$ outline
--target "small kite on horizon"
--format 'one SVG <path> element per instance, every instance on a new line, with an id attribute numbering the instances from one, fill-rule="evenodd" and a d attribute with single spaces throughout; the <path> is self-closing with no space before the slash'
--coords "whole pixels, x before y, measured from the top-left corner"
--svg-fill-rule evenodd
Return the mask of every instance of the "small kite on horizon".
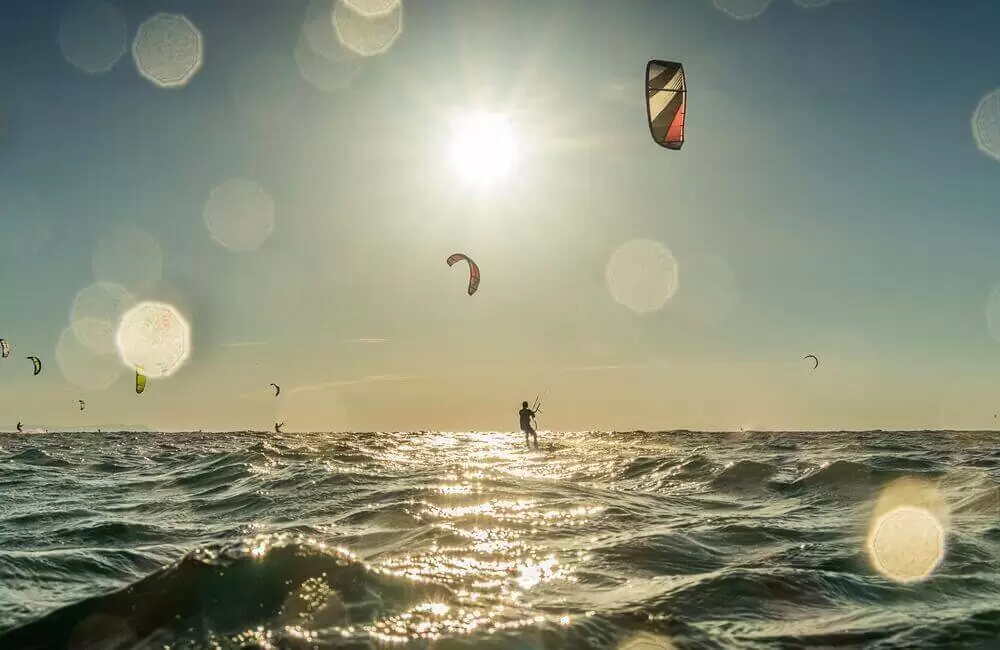
<path id="1" fill-rule="evenodd" d="M 271 383 L 270 386 L 274 387 L 275 391 L 274 396 L 276 397 L 280 395 L 281 390 L 280 386 L 275 383 Z"/>
<path id="2" fill-rule="evenodd" d="M 34 356 L 27 356 L 26 359 L 31 360 L 33 364 L 33 375 L 37 376 L 41 372 L 42 368 L 42 361 L 38 357 Z"/>
<path id="3" fill-rule="evenodd" d="M 813 361 L 813 368 L 814 370 L 818 368 L 819 364 L 819 360 L 818 359 L 815 355 L 809 354 L 802 358 L 807 359 L 812 359 Z"/>

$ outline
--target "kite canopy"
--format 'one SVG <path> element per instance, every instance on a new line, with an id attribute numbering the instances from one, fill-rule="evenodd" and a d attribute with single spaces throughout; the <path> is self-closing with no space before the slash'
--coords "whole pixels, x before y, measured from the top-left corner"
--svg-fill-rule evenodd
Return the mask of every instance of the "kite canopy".
<path id="1" fill-rule="evenodd" d="M 685 125 L 687 96 L 686 77 L 682 64 L 678 62 L 651 60 L 646 65 L 646 102 L 647 116 L 651 135 L 654 141 L 661 146 L 673 150 L 680 150 L 685 140 Z"/>
<path id="2" fill-rule="evenodd" d="M 145 389 L 146 385 L 147 379 L 143 371 L 141 366 L 136 366 L 135 389 L 136 394 L 142 394 Z"/>
<path id="3" fill-rule="evenodd" d="M 478 265 L 464 254 L 460 253 L 454 253 L 447 258 L 447 263 L 450 267 L 462 260 L 467 261 L 470 271 L 470 277 L 468 287 L 468 294 L 471 296 L 477 291 L 480 280 L 480 273 Z"/>
<path id="4" fill-rule="evenodd" d="M 275 383 L 271 383 L 270 386 L 274 387 L 275 391 L 275 395 L 276 397 L 280 394 L 281 390 L 280 386 Z"/>
<path id="5" fill-rule="evenodd" d="M 33 365 L 33 375 L 37 375 L 41 372 L 42 368 L 42 362 L 38 357 L 34 356 L 27 356 L 26 358 L 32 361 Z"/>
<path id="6" fill-rule="evenodd" d="M 9 344 L 6 339 L 0 338 L 0 354 L 2 354 L 2 358 L 8 358 L 10 354 L 10 348 Z"/>
<path id="7" fill-rule="evenodd" d="M 814 355 L 810 354 L 805 356 L 804 359 L 812 359 L 813 361 L 813 369 L 814 369 L 818 368 L 819 362 L 818 358 Z"/>

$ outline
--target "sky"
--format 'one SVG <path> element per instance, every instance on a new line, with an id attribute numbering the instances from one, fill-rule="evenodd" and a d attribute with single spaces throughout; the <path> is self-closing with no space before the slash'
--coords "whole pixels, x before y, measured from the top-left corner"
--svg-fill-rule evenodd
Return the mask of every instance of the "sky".
<path id="1" fill-rule="evenodd" d="M 994 42 L 1000 4 L 968 0 L 663 0 L 611 2 L 592 0 L 323 0 L 112 0 L 0 4 L 0 332 L 13 350 L 0 364 L 0 428 L 141 426 L 161 430 L 264 430 L 285 421 L 284 431 L 513 430 L 521 400 L 541 400 L 540 430 L 697 430 L 990 429 L 1000 405 L 1000 76 Z M 689 89 L 686 140 L 680 152 L 662 149 L 649 136 L 643 93 L 645 63 L 652 58 L 683 62 Z M 505 176 L 479 184 L 451 159 L 456 126 L 476 111 L 493 114 L 508 127 L 514 153 Z M 140 396 L 134 391 L 135 354 L 118 329 L 147 301 L 173 306 L 165 340 L 180 345 Z M 470 297 L 467 267 L 444 264 L 451 252 L 466 252 L 481 268 L 481 287 Z M 44 361 L 36 377 L 26 354 Z"/>

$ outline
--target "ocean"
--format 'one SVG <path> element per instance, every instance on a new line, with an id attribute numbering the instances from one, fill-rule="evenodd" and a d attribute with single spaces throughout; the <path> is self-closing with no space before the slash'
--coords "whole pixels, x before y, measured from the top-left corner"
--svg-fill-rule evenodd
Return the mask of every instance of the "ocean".
<path id="1" fill-rule="evenodd" d="M 541 433 L 542 449 L 530 452 L 516 433 L 52 433 L 0 436 L 0 649 L 239 648 L 462 648 L 662 650 L 672 648 L 1000 648 L 1000 518 L 1000 451 L 995 434 L 962 432 L 708 433 L 683 432 Z"/>

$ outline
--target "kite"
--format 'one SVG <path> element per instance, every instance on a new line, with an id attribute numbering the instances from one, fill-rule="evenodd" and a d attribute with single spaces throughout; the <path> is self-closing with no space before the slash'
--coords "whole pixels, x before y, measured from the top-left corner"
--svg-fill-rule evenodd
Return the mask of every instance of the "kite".
<path id="1" fill-rule="evenodd" d="M 470 269 L 470 277 L 468 287 L 468 294 L 471 296 L 477 291 L 480 280 L 480 273 L 478 265 L 472 260 L 464 254 L 460 253 L 454 253 L 447 258 L 447 262 L 450 267 L 462 260 L 467 261 Z"/>
<path id="2" fill-rule="evenodd" d="M 275 389 L 275 396 L 276 398 L 280 394 L 281 390 L 280 386 L 275 383 L 271 383 L 270 386 L 273 386 Z"/>
<path id="3" fill-rule="evenodd" d="M 659 145 L 670 150 L 680 150 L 685 140 L 685 126 L 687 102 L 686 77 L 682 63 L 659 60 L 650 60 L 646 67 L 646 108 L 649 127 L 652 138 Z"/>
<path id="4" fill-rule="evenodd" d="M 84 411 L 86 406 L 86 402 L 83 400 L 78 400 L 79 404 L 79 409 L 80 411 Z"/>
<path id="5" fill-rule="evenodd" d="M 142 369 L 142 366 L 136 366 L 135 385 L 135 390 L 136 394 L 142 394 L 145 389 L 146 385 L 147 378 Z"/>
<path id="6" fill-rule="evenodd" d="M 33 375 L 37 375 L 41 372 L 42 368 L 42 364 L 41 360 L 37 357 L 33 356 L 28 356 L 25 358 L 32 361 L 34 366 L 33 371 Z"/>
<path id="7" fill-rule="evenodd" d="M 6 339 L 0 338 L 0 353 L 2 353 L 2 358 L 8 358 L 10 354 L 10 346 Z"/>
<path id="8" fill-rule="evenodd" d="M 810 354 L 802 358 L 807 359 L 812 359 L 814 363 L 813 368 L 814 369 L 818 368 L 819 362 L 818 358 L 814 355 Z"/>

